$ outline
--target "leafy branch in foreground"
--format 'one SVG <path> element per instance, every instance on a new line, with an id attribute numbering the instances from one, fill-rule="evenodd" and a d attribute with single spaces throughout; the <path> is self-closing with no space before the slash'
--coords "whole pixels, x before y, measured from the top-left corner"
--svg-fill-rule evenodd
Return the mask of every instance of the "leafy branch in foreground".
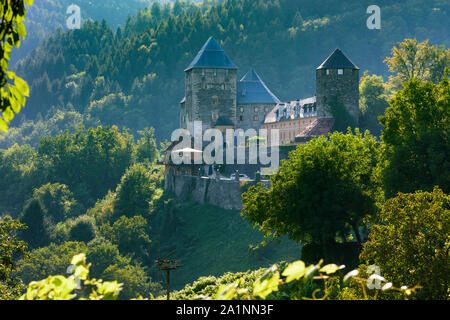
<path id="1" fill-rule="evenodd" d="M 0 109 L 2 112 L 2 117 L 0 117 L 0 130 L 7 132 L 9 123 L 14 118 L 14 113 L 18 113 L 25 104 L 26 99 L 29 95 L 29 88 L 26 82 L 11 71 L 7 71 L 11 55 L 11 51 L 13 46 L 20 48 L 21 38 L 24 39 L 26 35 L 26 29 L 24 24 L 25 14 L 25 1 L 30 7 L 33 3 L 33 0 L 0 0 L 0 15 L 1 19 L 0 28 L 0 41 L 1 45 L 0 52 Z M 8 79 L 15 84 L 8 83 Z"/>
<path id="2" fill-rule="evenodd" d="M 71 300 L 80 295 L 79 300 L 116 300 L 122 288 L 122 284 L 117 283 L 117 281 L 109 282 L 103 282 L 102 280 L 90 279 L 89 274 L 89 269 L 91 264 L 86 264 L 86 255 L 82 253 L 73 257 L 71 261 L 71 265 L 68 270 L 72 273 L 68 278 L 60 275 L 52 276 L 40 281 L 34 281 L 29 284 L 26 293 L 21 296 L 19 300 Z"/>
<path id="3" fill-rule="evenodd" d="M 292 300 L 321 300 L 332 299 L 336 287 L 335 280 L 341 280 L 339 276 L 336 277 L 332 276 L 345 267 L 344 265 L 329 264 L 322 267 L 322 260 L 317 264 L 312 264 L 307 267 L 303 261 L 299 260 L 289 264 L 282 270 L 276 264 L 269 268 L 254 282 L 251 288 L 242 288 L 239 280 L 230 284 L 221 286 L 218 290 L 215 297 L 218 300 L 261 300 L 280 298 L 273 294 L 282 290 L 286 291 L 280 296 Z M 410 288 L 404 286 L 397 288 L 391 283 L 378 274 L 373 274 L 367 278 L 360 276 L 359 270 L 353 270 L 345 275 L 341 281 L 343 285 L 350 285 L 359 284 L 362 289 L 362 296 L 358 299 L 367 300 L 373 300 L 379 298 L 379 292 L 389 290 L 401 292 L 406 297 L 416 292 L 421 287 L 417 286 Z M 380 287 L 376 289 L 374 295 L 370 295 L 365 287 L 374 280 L 378 281 Z M 323 282 L 323 286 L 315 286 L 310 284 L 318 280 Z M 309 289 L 311 292 L 310 297 L 304 294 Z"/>

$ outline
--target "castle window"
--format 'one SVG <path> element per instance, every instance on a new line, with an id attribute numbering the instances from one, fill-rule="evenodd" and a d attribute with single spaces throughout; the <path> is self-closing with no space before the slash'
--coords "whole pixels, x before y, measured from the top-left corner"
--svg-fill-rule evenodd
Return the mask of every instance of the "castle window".
<path id="1" fill-rule="evenodd" d="M 217 70 L 214 70 L 214 76 L 217 76 Z"/>
<path id="2" fill-rule="evenodd" d="M 254 109 L 255 113 L 258 112 L 258 107 L 255 107 Z"/>
<path id="3" fill-rule="evenodd" d="M 255 120 L 253 121 L 258 121 L 259 119 L 259 118 L 256 114 L 253 119 Z"/>
<path id="4" fill-rule="evenodd" d="M 338 75 L 343 75 L 343 69 L 338 69 Z"/>
<path id="5" fill-rule="evenodd" d="M 328 75 L 330 74 L 328 68 L 326 71 L 327 76 Z"/>
<path id="6" fill-rule="evenodd" d="M 243 116 L 241 115 L 239 119 L 241 120 L 239 121 L 243 121 Z"/>
<path id="7" fill-rule="evenodd" d="M 212 112 L 212 117 L 213 121 L 217 121 L 218 117 L 218 116 L 217 112 Z"/>
<path id="8" fill-rule="evenodd" d="M 240 110 L 241 114 L 242 113 L 244 112 L 244 108 L 241 107 Z"/>
<path id="9" fill-rule="evenodd" d="M 206 70 L 202 69 L 202 76 L 205 76 L 205 71 Z"/>
<path id="10" fill-rule="evenodd" d="M 217 105 L 218 103 L 218 97 L 217 96 L 213 96 L 212 99 L 212 101 L 213 105 Z"/>

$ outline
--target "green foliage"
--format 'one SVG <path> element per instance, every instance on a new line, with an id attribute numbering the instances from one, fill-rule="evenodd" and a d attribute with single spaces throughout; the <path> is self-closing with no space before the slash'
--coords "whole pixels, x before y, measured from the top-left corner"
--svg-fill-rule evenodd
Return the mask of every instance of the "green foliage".
<path id="1" fill-rule="evenodd" d="M 12 47 L 20 47 L 21 41 L 26 35 L 26 29 L 24 24 L 25 16 L 25 3 L 31 7 L 33 0 L 2 0 L 0 3 L 0 15 L 2 18 L 0 24 L 0 43 L 1 47 L 0 62 L 0 109 L 2 112 L 2 117 L 0 117 L 0 131 L 8 131 L 8 126 L 10 122 L 14 117 L 14 113 L 18 113 L 25 104 L 26 99 L 29 95 L 29 88 L 27 83 L 13 72 L 8 70 Z M 14 84 L 8 83 L 8 79 L 14 82 Z"/>
<path id="2" fill-rule="evenodd" d="M 214 299 L 221 300 L 277 300 L 281 299 L 298 300 L 323 300 L 332 299 L 338 296 L 336 291 L 344 290 L 348 288 L 349 279 L 357 282 L 361 285 L 363 292 L 362 297 L 354 293 L 353 297 L 366 300 L 372 299 L 376 299 L 381 291 L 392 290 L 403 292 L 402 297 L 407 297 L 416 292 L 417 287 L 411 288 L 403 287 L 398 289 L 381 276 L 373 275 L 367 279 L 360 276 L 358 270 L 351 271 L 342 278 L 339 271 L 346 267 L 333 264 L 329 264 L 322 267 L 322 260 L 317 264 L 313 264 L 306 267 L 304 262 L 300 260 L 286 265 L 274 265 L 263 272 L 259 272 L 258 278 L 249 286 L 248 284 L 244 285 L 242 281 L 236 281 L 230 284 L 221 285 L 217 291 Z M 375 290 L 375 293 L 373 297 L 367 293 L 366 285 L 376 277 L 383 286 Z M 207 299 L 211 297 L 204 297 Z"/>
<path id="3" fill-rule="evenodd" d="M 33 191 L 33 198 L 39 200 L 46 213 L 51 219 L 53 224 L 64 221 L 71 217 L 75 217 L 81 214 L 84 208 L 73 198 L 73 194 L 66 185 L 58 183 L 52 184 L 48 183 Z"/>
<path id="4" fill-rule="evenodd" d="M 20 297 L 20 300 L 71 300 L 80 295 L 80 300 L 116 300 L 119 294 L 122 289 L 122 285 L 116 281 L 108 282 L 103 282 L 102 280 L 90 279 L 89 274 L 89 267 L 91 266 L 86 264 L 86 255 L 82 253 L 73 257 L 71 261 L 72 269 L 72 275 L 68 277 L 60 276 L 50 276 L 44 280 L 31 282 L 28 286 L 25 294 Z"/>
<path id="5" fill-rule="evenodd" d="M 135 216 L 130 218 L 123 216 L 112 224 L 106 223 L 100 227 L 100 234 L 105 238 L 109 240 L 114 244 L 118 246 L 120 252 L 131 254 L 135 258 L 144 259 L 148 256 L 149 246 L 151 241 L 148 235 L 149 228 L 145 219 L 141 216 Z"/>
<path id="6" fill-rule="evenodd" d="M 147 136 L 135 144 L 133 136 L 125 131 L 119 132 L 114 125 L 112 128 L 80 129 L 71 135 L 67 132 L 60 135 L 41 139 L 38 152 L 28 145 L 19 146 L 15 145 L 6 150 L 0 150 L 0 172 L 3 178 L 0 182 L 0 213 L 9 212 L 13 217 L 17 217 L 22 210 L 25 203 L 31 198 L 39 199 L 54 224 L 69 218 L 73 218 L 81 214 L 111 190 L 115 190 L 123 175 L 130 166 L 135 163 L 138 154 L 143 164 L 130 170 L 129 183 L 133 181 L 137 182 L 138 175 L 131 175 L 145 167 L 147 171 L 141 178 L 152 180 L 152 182 L 146 181 L 140 188 L 136 185 L 136 192 L 140 193 L 142 197 L 137 199 L 135 203 L 123 208 L 133 210 L 122 214 L 132 215 L 134 210 L 144 208 L 154 189 L 162 186 L 163 173 L 159 167 L 151 163 L 158 152 L 154 147 L 154 141 L 150 134 L 152 129 L 145 131 Z M 133 201 L 132 194 L 124 195 Z M 149 191 L 143 188 L 153 184 Z"/>
<path id="7" fill-rule="evenodd" d="M 329 114 L 331 114 L 334 119 L 334 123 L 331 131 L 333 132 L 335 131 L 342 132 L 346 132 L 348 128 L 356 128 L 357 124 L 356 120 L 349 112 L 341 100 L 338 96 L 335 95 L 330 97 L 327 103 L 326 110 Z"/>
<path id="8" fill-rule="evenodd" d="M 305 145 L 300 145 L 290 155 L 288 160 L 283 162 L 279 170 L 271 179 L 271 188 L 269 189 L 261 184 L 256 187 L 250 187 L 249 191 L 243 194 L 243 208 L 242 215 L 261 230 L 266 236 L 287 234 L 292 240 L 321 244 L 322 254 L 327 257 L 327 245 L 334 243 L 336 236 L 345 241 L 349 232 L 353 232 L 360 243 L 361 242 L 359 229 L 365 217 L 376 214 L 378 204 L 382 199 L 381 186 L 378 175 L 377 166 L 383 147 L 374 137 L 367 133 L 364 137 L 357 130 L 355 134 L 332 133 L 329 138 L 321 137 L 312 140 Z"/>
<path id="9" fill-rule="evenodd" d="M 385 192 L 387 197 L 395 196 L 397 192 L 413 192 L 417 190 L 431 191 L 438 184 L 447 194 L 450 190 L 450 144 L 449 140 L 450 116 L 450 87 L 448 78 L 444 77 L 440 84 L 434 84 L 430 82 L 422 82 L 414 78 L 403 84 L 404 89 L 398 91 L 390 101 L 391 107 L 387 108 L 384 116 L 379 119 L 383 127 L 383 140 L 386 146 L 385 158 L 386 162 L 383 171 Z"/>
<path id="10" fill-rule="evenodd" d="M 388 106 L 387 97 L 387 89 L 382 77 L 377 75 L 369 75 L 367 71 L 366 71 L 360 81 L 359 91 L 360 99 L 360 105 L 359 126 L 363 131 L 368 130 L 373 134 L 380 137 L 382 127 L 378 121 L 378 117 L 384 115 L 385 110 Z"/>
<path id="11" fill-rule="evenodd" d="M 159 283 L 152 282 L 145 269 L 138 263 L 132 263 L 130 258 L 125 256 L 120 253 L 118 247 L 109 241 L 99 237 L 86 244 L 85 242 L 67 242 L 57 245 L 53 243 L 46 247 L 36 249 L 32 251 L 29 260 L 22 259 L 18 263 L 17 277 L 23 280 L 27 284 L 37 279 L 44 279 L 56 275 L 64 276 L 70 271 L 69 266 L 73 256 L 77 255 L 81 252 L 85 252 L 87 257 L 93 265 L 90 269 L 90 273 L 93 278 L 114 281 L 124 282 L 123 292 L 119 296 L 120 299 L 125 299 L 134 298 L 140 296 L 149 297 L 152 295 L 158 295 L 159 290 L 161 289 Z"/>
<path id="12" fill-rule="evenodd" d="M 114 212 L 117 217 L 123 216 L 132 217 L 138 215 L 147 215 L 149 211 L 149 205 L 156 188 L 155 183 L 149 170 L 151 169 L 142 164 L 135 164 L 126 171 L 119 184 L 116 191 L 116 199 L 114 203 Z"/>
<path id="13" fill-rule="evenodd" d="M 48 231 L 47 227 L 49 222 L 45 219 L 46 213 L 42 206 L 40 201 L 36 199 L 32 199 L 25 206 L 20 218 L 21 222 L 25 224 L 28 228 L 21 232 L 21 238 L 29 244 L 30 248 L 35 248 L 44 246 L 48 244 L 50 240 Z"/>
<path id="14" fill-rule="evenodd" d="M 119 296 L 119 300 L 129 300 L 141 296 L 148 298 L 162 294 L 163 289 L 160 283 L 151 282 L 151 280 L 143 268 L 138 265 L 128 265 L 124 267 L 119 267 L 116 265 L 110 265 L 104 272 L 104 280 L 112 279 L 125 284 Z"/>
<path id="15" fill-rule="evenodd" d="M 253 282 L 265 271 L 265 267 L 254 271 L 240 272 L 232 273 L 228 272 L 219 277 L 210 276 L 206 277 L 201 277 L 192 283 L 187 285 L 181 290 L 171 293 L 170 298 L 176 300 L 198 300 L 208 298 L 214 298 L 219 288 L 223 286 L 228 286 L 238 281 L 243 287 L 250 287 Z M 165 299 L 165 295 L 157 298 L 160 299 Z"/>
<path id="16" fill-rule="evenodd" d="M 67 132 L 62 135 L 40 139 L 38 153 L 42 160 L 49 169 L 49 180 L 65 184 L 75 193 L 78 193 L 79 199 L 84 205 L 91 205 L 97 199 L 105 195 L 107 190 L 115 187 L 128 166 L 134 162 L 133 141 L 131 135 L 119 132 L 114 128 L 99 127 L 95 129 L 91 128 L 86 131 L 80 130 L 70 136 Z"/>
<path id="17" fill-rule="evenodd" d="M 76 241 L 83 242 L 87 243 L 95 238 L 96 232 L 96 227 L 94 218 L 86 215 L 82 215 L 75 219 L 71 224 L 69 232 L 69 241 Z"/>
<path id="18" fill-rule="evenodd" d="M 146 128 L 142 131 L 137 131 L 142 137 L 137 144 L 137 161 L 142 162 L 153 163 L 158 156 L 158 152 L 154 135 L 154 128 Z"/>
<path id="19" fill-rule="evenodd" d="M 93 277 L 98 278 L 102 277 L 105 270 L 110 266 L 115 266 L 119 268 L 124 268 L 131 263 L 131 258 L 127 258 L 120 254 L 118 247 L 102 237 L 98 237 L 88 243 L 89 250 L 87 252 L 87 259 L 93 262 L 93 265 L 90 270 Z"/>
<path id="20" fill-rule="evenodd" d="M 8 300 L 16 298 L 22 288 L 22 281 L 11 276 L 17 269 L 17 261 L 18 256 L 24 256 L 24 260 L 28 257 L 27 248 L 27 244 L 19 239 L 16 234 L 19 231 L 26 228 L 25 224 L 21 224 L 18 220 L 14 220 L 8 217 L 0 217 L 0 300 Z"/>
<path id="21" fill-rule="evenodd" d="M 95 205 L 91 208 L 86 211 L 86 214 L 92 216 L 96 219 L 97 225 L 105 224 L 103 223 L 110 222 L 117 218 L 114 214 L 114 202 L 116 198 L 116 193 L 109 191 L 102 199 L 98 199 Z"/>
<path id="22" fill-rule="evenodd" d="M 0 135 L 0 148 L 7 149 L 11 147 L 15 144 L 23 145 L 28 144 L 37 149 L 40 139 L 46 136 L 53 136 L 63 134 L 66 129 L 69 133 L 73 133 L 84 126 L 92 126 L 96 124 L 84 118 L 81 114 L 75 111 L 65 111 L 57 109 L 54 114 L 50 109 L 45 119 L 38 117 L 34 120 L 28 120 L 21 122 L 20 126 L 10 127 L 8 132 Z"/>
<path id="23" fill-rule="evenodd" d="M 423 81 L 429 81 L 437 84 L 443 78 L 445 68 L 450 67 L 450 49 L 445 49 L 445 46 L 429 46 L 429 40 L 420 43 L 415 39 L 407 39 L 392 48 L 392 56 L 385 59 L 390 71 L 396 75 L 389 77 L 389 87 L 393 90 L 400 90 L 403 86 L 403 84 L 414 78 Z"/>
<path id="24" fill-rule="evenodd" d="M 15 218 L 23 209 L 24 204 L 28 201 L 32 194 L 32 189 L 45 183 L 45 170 L 40 170 L 38 156 L 34 149 L 28 145 L 18 146 L 17 144 L 6 150 L 0 150 L 0 175 L 3 177 L 0 180 L 0 213 L 8 212 Z"/>
<path id="25" fill-rule="evenodd" d="M 450 197 L 439 189 L 435 188 L 432 193 L 426 192 L 418 192 L 411 194 L 398 194 L 398 196 L 387 201 L 381 211 L 381 224 L 372 226 L 369 241 L 365 243 L 361 258 L 364 261 L 378 265 L 386 276 L 399 284 L 408 285 L 420 284 L 423 288 L 417 295 L 417 299 L 449 299 L 449 291 L 448 275 L 450 271 L 449 257 L 448 255 L 450 243 Z"/>
<path id="26" fill-rule="evenodd" d="M 67 272 L 67 268 L 70 264 L 72 257 L 82 252 L 87 252 L 88 249 L 86 244 L 82 242 L 65 242 L 59 245 L 52 243 L 48 246 L 32 250 L 29 259 L 26 260 L 22 259 L 18 262 L 17 276 L 26 284 L 28 284 L 32 281 L 46 278 L 52 275 L 65 275 Z"/>
<path id="27" fill-rule="evenodd" d="M 17 61 L 27 56 L 30 52 L 33 49 L 59 29 L 66 30 L 66 23 L 68 16 L 65 10 L 74 2 L 70 0 L 60 0 L 56 1 L 50 0 L 35 1 L 32 7 L 27 9 L 27 18 L 25 22 L 28 31 L 27 39 L 15 53 L 10 60 Z M 142 11 L 154 0 L 130 0 L 126 1 L 114 0 L 99 0 L 94 2 L 87 0 L 79 0 L 76 4 L 81 8 L 82 12 L 81 14 L 82 22 L 91 19 L 95 21 L 101 21 L 105 19 L 108 25 L 115 31 L 119 26 L 120 33 L 116 37 L 121 38 L 124 31 L 123 27 L 127 22 L 128 15 L 143 15 L 145 11 Z M 177 15 L 182 14 L 194 6 L 188 2 L 182 2 L 177 7 Z M 170 10 L 167 4 L 162 7 L 163 14 L 161 18 L 167 17 Z M 148 17 L 153 20 L 156 17 Z"/>

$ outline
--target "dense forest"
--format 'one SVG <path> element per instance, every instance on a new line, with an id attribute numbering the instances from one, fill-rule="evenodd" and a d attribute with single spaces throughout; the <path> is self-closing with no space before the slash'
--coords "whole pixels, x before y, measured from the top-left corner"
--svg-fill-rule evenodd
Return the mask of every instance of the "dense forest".
<path id="1" fill-rule="evenodd" d="M 448 26 L 450 4 L 445 0 L 378 1 L 383 10 L 381 30 L 369 30 L 366 25 L 368 1 L 302 0 L 219 0 L 196 4 L 179 0 L 166 5 L 147 1 L 110 1 L 106 14 L 98 1 L 90 10 L 80 30 L 57 29 L 64 21 L 65 2 L 44 1 L 29 11 L 24 56 L 12 69 L 30 85 L 26 106 L 15 115 L 7 133 L 0 134 L 0 239 L 6 244 L 0 248 L 0 299 L 17 299 L 31 281 L 66 274 L 70 264 L 80 272 L 91 262 L 90 277 L 123 283 L 122 290 L 114 289 L 111 298 L 162 298 L 164 281 L 154 262 L 158 257 L 175 250 L 174 257 L 184 264 L 172 277 L 173 298 L 296 299 L 314 296 L 319 289 L 330 299 L 360 299 L 369 298 L 358 282 L 370 276 L 368 261 L 383 267 L 385 286 L 397 290 L 376 293 L 372 298 L 401 299 L 410 295 L 419 299 L 448 299 L 450 211 L 450 160 L 449 133 L 450 121 L 448 69 L 450 65 Z M 178 103 L 184 95 L 184 70 L 211 34 L 219 41 L 242 75 L 252 66 L 281 100 L 297 99 L 315 94 L 315 68 L 338 46 L 361 68 L 359 128 L 345 128 L 297 147 L 271 179 L 272 187 L 252 186 L 243 193 L 243 212 L 223 210 L 213 206 L 180 202 L 164 190 L 164 167 L 158 164 L 172 130 L 178 127 Z M 342 277 L 342 265 L 359 270 L 352 284 Z M 29 30 L 38 30 L 48 21 L 55 21 L 54 26 L 42 28 L 42 35 Z M 47 298 L 29 286 L 30 297 Z M 325 284 L 317 284 L 314 274 Z"/>
<path id="2" fill-rule="evenodd" d="M 58 29 L 65 31 L 67 30 L 66 22 L 70 15 L 66 11 L 74 1 L 62 0 L 42 0 L 36 2 L 27 9 L 27 18 L 25 25 L 28 32 L 27 41 L 17 50 L 12 54 L 11 61 L 13 64 L 24 57 Z M 81 0 L 76 3 L 80 10 L 81 23 L 89 20 L 98 21 L 106 20 L 109 26 L 115 31 L 119 25 L 125 25 L 128 18 L 140 10 L 148 8 L 155 2 L 161 3 L 162 9 L 162 18 L 167 18 L 170 14 L 170 1 L 150 0 L 131 0 L 125 1 L 107 0 L 89 1 Z M 190 5 L 187 2 L 184 6 Z"/>

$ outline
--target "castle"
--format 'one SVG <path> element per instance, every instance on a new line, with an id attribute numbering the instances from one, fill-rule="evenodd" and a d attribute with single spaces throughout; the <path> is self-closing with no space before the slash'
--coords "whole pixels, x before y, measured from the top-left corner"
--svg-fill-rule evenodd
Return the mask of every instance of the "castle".
<path id="1" fill-rule="evenodd" d="M 331 111 L 333 103 L 344 107 L 347 112 L 358 122 L 359 107 L 359 68 L 345 56 L 341 50 L 337 49 L 316 69 L 316 95 L 312 97 L 289 102 L 282 102 L 264 83 L 255 70 L 251 69 L 241 80 L 237 81 L 237 67 L 226 54 L 220 45 L 214 38 L 210 37 L 191 63 L 185 70 L 185 96 L 180 103 L 180 127 L 188 130 L 193 134 L 193 121 L 202 121 L 203 130 L 211 128 L 230 129 L 276 129 L 280 130 L 280 144 L 290 143 L 294 144 L 303 143 L 314 136 L 327 134 L 331 129 L 334 123 Z"/>
<path id="2" fill-rule="evenodd" d="M 203 133 L 206 129 L 215 128 L 223 132 L 228 129 L 256 129 L 267 129 L 269 139 L 267 143 L 271 145 L 285 145 L 292 149 L 298 144 L 304 144 L 315 136 L 326 135 L 330 132 L 334 124 L 333 107 L 339 106 L 338 112 L 346 112 L 358 123 L 359 105 L 359 68 L 345 56 L 341 50 L 337 49 L 316 69 L 316 96 L 283 103 L 265 84 L 255 70 L 251 69 L 241 80 L 237 81 L 238 67 L 234 64 L 214 38 L 210 37 L 191 63 L 185 70 L 185 96 L 180 103 L 180 128 L 188 130 L 191 137 L 195 136 L 196 126 L 201 120 Z M 176 194 L 180 201 L 194 201 L 200 203 L 209 203 L 227 209 L 242 209 L 241 185 L 228 178 L 221 179 L 221 174 L 245 173 L 250 177 L 257 177 L 262 167 L 245 163 L 221 167 L 219 175 L 212 179 L 207 171 L 213 167 L 202 162 L 198 163 L 174 164 L 171 157 L 173 152 L 185 154 L 193 152 L 202 153 L 202 150 L 195 150 L 194 138 L 191 138 L 190 147 L 188 151 L 177 152 L 179 141 L 175 141 L 166 149 L 165 166 L 165 189 Z M 276 129 L 279 133 L 279 141 L 270 141 L 270 131 Z M 284 152 L 279 158 L 285 158 L 288 152 Z M 265 181 L 266 184 L 270 185 L 270 181 Z M 253 184 L 258 181 L 249 181 Z"/>

